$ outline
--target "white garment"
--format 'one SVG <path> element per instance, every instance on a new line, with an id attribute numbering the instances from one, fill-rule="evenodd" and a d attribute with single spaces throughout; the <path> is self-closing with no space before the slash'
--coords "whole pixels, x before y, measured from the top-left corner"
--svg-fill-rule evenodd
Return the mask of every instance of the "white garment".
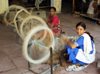
<path id="1" fill-rule="evenodd" d="M 84 53 L 81 48 L 80 50 L 79 48 L 79 51 L 76 57 L 76 59 L 77 59 L 85 63 L 89 63 L 88 64 L 93 62 L 95 59 L 95 45 L 93 43 L 93 47 L 94 49 L 92 54 L 88 54 L 90 53 L 91 50 L 92 52 L 92 47 L 91 40 L 88 34 L 84 33 L 82 36 L 84 37 Z"/>
<path id="2" fill-rule="evenodd" d="M 93 0 L 92 0 L 89 5 L 89 7 L 87 11 L 88 14 L 94 14 L 94 10 L 93 5 L 94 2 L 98 2 Z"/>
<path id="3" fill-rule="evenodd" d="M 39 8 L 39 4 L 42 3 L 43 0 L 35 0 L 35 5 L 37 8 L 38 10 Z"/>
<path id="4" fill-rule="evenodd" d="M 89 56 L 87 55 L 91 52 L 89 51 L 92 51 L 92 48 L 91 39 L 88 34 L 84 33 L 82 36 L 84 37 L 84 52 L 85 56 Z M 88 46 L 87 47 L 87 45 L 88 45 Z"/>

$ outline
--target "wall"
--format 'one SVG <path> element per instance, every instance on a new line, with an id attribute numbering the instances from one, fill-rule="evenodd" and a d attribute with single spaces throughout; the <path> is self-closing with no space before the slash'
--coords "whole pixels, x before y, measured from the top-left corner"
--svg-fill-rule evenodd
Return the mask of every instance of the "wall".
<path id="1" fill-rule="evenodd" d="M 61 10 L 62 0 L 51 0 L 51 6 L 54 6 L 56 8 L 57 12 L 57 13 L 61 13 Z"/>
<path id="2" fill-rule="evenodd" d="M 8 8 L 8 0 L 0 0 L 0 14 L 4 13 L 4 10 L 5 12 Z"/>
<path id="3" fill-rule="evenodd" d="M 51 0 L 51 7 L 54 7 L 54 0 Z"/>

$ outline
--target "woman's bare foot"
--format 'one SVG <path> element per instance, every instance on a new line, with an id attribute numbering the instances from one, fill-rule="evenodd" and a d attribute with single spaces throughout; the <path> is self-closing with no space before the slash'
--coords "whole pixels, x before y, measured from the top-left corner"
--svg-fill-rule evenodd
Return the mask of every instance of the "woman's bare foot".
<path id="1" fill-rule="evenodd" d="M 77 66 L 84 66 L 82 65 L 79 63 L 75 64 Z"/>

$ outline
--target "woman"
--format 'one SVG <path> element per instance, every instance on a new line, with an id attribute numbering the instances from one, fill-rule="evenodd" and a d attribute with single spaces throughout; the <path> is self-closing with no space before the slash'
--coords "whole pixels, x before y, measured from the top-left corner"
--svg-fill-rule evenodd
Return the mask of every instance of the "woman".
<path id="1" fill-rule="evenodd" d="M 48 21 L 44 19 L 44 20 L 48 25 L 49 27 L 52 31 L 54 35 L 55 36 L 61 34 L 61 31 L 62 27 L 59 19 L 55 13 L 56 13 L 56 8 L 54 7 L 50 7 L 50 15 L 48 19 Z M 43 37 L 44 33 L 44 31 L 40 31 L 42 32 L 38 33 L 38 37 L 40 38 Z M 49 33 L 48 31 L 46 37 L 50 37 Z M 64 33 L 64 32 L 63 31 L 63 33 Z M 35 36 L 36 36 L 36 35 L 35 34 Z"/>
<path id="2" fill-rule="evenodd" d="M 54 7 L 50 7 L 50 15 L 48 19 L 48 21 L 44 19 L 44 20 L 48 25 L 49 27 L 52 31 L 54 35 L 55 36 L 61 34 L 61 31 L 62 27 L 59 19 L 55 13 L 56 13 L 56 8 Z M 42 37 L 44 35 L 44 31 L 43 31 L 39 33 L 39 37 Z M 47 31 L 47 36 L 45 37 L 50 37 L 49 33 Z M 64 32 L 63 31 L 63 33 L 64 33 Z"/>
<path id="3" fill-rule="evenodd" d="M 78 66 L 76 65 L 72 65 L 70 66 L 65 70 L 69 71 L 73 71 L 71 70 L 75 71 L 79 71 L 85 69 L 85 67 L 91 63 L 95 60 L 95 47 L 93 41 L 94 43 L 93 38 L 90 34 L 85 32 L 86 30 L 86 26 L 83 22 L 79 22 L 76 26 L 76 31 L 79 36 L 79 39 L 74 43 L 70 42 L 64 35 L 62 38 L 62 40 L 65 41 L 66 45 L 67 43 L 66 48 L 66 52 L 68 53 L 69 57 L 69 61 L 73 63 L 74 64 L 79 64 Z"/>
<path id="4" fill-rule="evenodd" d="M 97 13 L 98 15 L 97 11 L 98 3 L 97 5 L 97 0 L 92 0 L 89 5 L 89 7 L 87 11 L 87 15 L 92 18 L 96 17 Z"/>
<path id="5" fill-rule="evenodd" d="M 61 33 L 61 28 L 62 30 L 61 24 L 59 19 L 55 13 L 56 13 L 56 8 L 55 7 L 51 7 L 50 10 L 50 15 L 48 19 L 48 21 L 46 21 L 48 25 L 51 29 L 53 32 L 54 36 L 55 36 Z"/>

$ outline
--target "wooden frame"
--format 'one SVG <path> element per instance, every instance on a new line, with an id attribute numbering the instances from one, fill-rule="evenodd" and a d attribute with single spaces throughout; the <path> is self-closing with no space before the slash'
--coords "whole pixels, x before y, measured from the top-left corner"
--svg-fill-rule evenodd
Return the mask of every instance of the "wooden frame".
<path id="1" fill-rule="evenodd" d="M 81 13 L 78 15 L 89 18 L 99 21 L 100 21 L 100 19 L 98 18 L 94 18 L 90 17 L 85 14 L 80 12 L 77 13 Z M 77 0 L 73 0 L 72 5 L 73 9 L 72 7 L 72 13 L 77 12 L 76 10 L 75 12 L 75 5 L 76 7 L 75 2 Z M 82 4 L 83 6 L 83 1 Z M 83 12 L 83 10 L 81 11 Z M 83 9 L 83 8 L 82 7 L 82 9 Z"/>
<path id="2" fill-rule="evenodd" d="M 74 13 L 75 7 L 75 0 L 72 1 L 72 5 L 73 9 L 72 7 L 72 13 Z"/>
<path id="3" fill-rule="evenodd" d="M 47 27 L 47 25 L 45 21 L 41 18 L 37 16 L 32 16 L 30 12 L 29 12 L 24 8 L 20 6 L 15 5 L 11 5 L 6 12 L 4 16 L 4 20 L 6 24 L 6 26 L 10 25 L 10 26 L 14 27 L 17 33 L 21 38 L 23 41 L 25 37 L 28 32 L 34 27 L 38 25 L 43 25 Z M 8 15 L 11 16 L 12 16 L 12 17 L 8 19 L 7 17 Z M 12 15 L 12 11 L 15 12 L 13 16 Z M 40 22 L 38 23 L 36 23 L 36 22 L 37 19 L 37 22 Z"/>

